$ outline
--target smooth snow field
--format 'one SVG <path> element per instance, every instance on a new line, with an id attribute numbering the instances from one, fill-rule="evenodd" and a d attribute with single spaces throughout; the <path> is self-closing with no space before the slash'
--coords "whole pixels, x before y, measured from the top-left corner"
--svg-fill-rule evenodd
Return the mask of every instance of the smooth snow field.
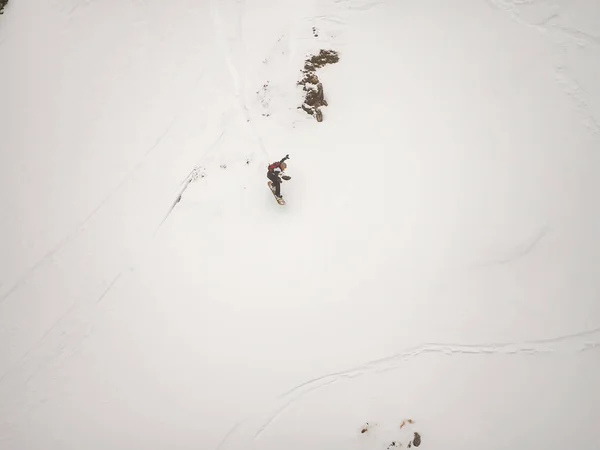
<path id="1" fill-rule="evenodd" d="M 600 0 L 103 0 L 9 0 L 0 22 L 0 450 L 391 450 L 417 447 L 424 450 L 599 450 L 600 440 Z M 338 52 L 339 60 L 315 69 L 326 99 L 321 123 L 302 109 L 305 61 L 323 50 Z M 287 205 L 279 206 L 267 186 L 267 165 L 290 155 L 282 192 Z"/>

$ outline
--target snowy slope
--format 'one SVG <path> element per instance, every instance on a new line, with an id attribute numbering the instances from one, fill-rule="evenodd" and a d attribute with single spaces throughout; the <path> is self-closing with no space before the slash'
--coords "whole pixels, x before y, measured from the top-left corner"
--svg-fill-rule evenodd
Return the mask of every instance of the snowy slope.
<path id="1" fill-rule="evenodd" d="M 5 88 L 0 106 L 2 194 L 0 296 L 0 449 L 204 448 L 208 449 L 387 449 L 394 441 L 405 449 L 418 431 L 424 448 L 497 449 L 516 446 L 534 449 L 599 448 L 600 311 L 598 183 L 600 127 L 600 28 L 598 0 L 527 2 L 498 0 L 410 1 L 329 0 L 304 2 L 262 0 L 97 2 L 79 0 L 11 1 L 0 21 L 0 84 Z M 299 109 L 302 93 L 296 85 L 306 57 L 322 48 L 339 51 L 340 62 L 318 70 L 328 104 L 321 124 Z M 289 181 L 282 185 L 287 206 L 278 206 L 266 187 L 265 166 L 289 153 Z"/>

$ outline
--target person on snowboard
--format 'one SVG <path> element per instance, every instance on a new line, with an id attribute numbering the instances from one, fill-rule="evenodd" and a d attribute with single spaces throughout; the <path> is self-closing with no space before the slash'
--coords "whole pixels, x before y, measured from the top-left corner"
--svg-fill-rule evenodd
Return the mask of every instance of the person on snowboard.
<path id="1" fill-rule="evenodd" d="M 267 177 L 272 183 L 275 189 L 274 193 L 276 197 L 281 199 L 282 197 L 280 191 L 281 179 L 289 180 L 291 178 L 282 174 L 288 165 L 284 162 L 290 157 L 287 154 L 284 158 L 269 165 L 268 168 Z"/>

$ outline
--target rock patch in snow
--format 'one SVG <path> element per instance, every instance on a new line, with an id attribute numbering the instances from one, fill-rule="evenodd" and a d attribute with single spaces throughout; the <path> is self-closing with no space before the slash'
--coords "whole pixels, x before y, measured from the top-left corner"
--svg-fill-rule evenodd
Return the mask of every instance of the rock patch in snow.
<path id="1" fill-rule="evenodd" d="M 303 90 L 306 92 L 304 101 L 301 107 L 307 113 L 315 117 L 318 122 L 322 122 L 323 118 L 321 107 L 328 106 L 327 102 L 324 97 L 323 86 L 316 74 L 316 70 L 325 66 L 325 65 L 337 63 L 339 60 L 339 56 L 337 52 L 332 50 L 327 50 L 321 49 L 318 55 L 313 55 L 305 61 L 304 69 L 302 71 L 304 75 L 302 79 L 297 84 L 303 86 Z"/>

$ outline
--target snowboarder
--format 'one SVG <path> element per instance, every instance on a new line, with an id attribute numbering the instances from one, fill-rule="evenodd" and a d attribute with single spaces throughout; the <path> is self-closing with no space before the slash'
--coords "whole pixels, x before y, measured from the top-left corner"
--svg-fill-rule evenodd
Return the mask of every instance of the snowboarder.
<path id="1" fill-rule="evenodd" d="M 289 176 L 283 175 L 283 173 L 287 167 L 286 160 L 289 159 L 289 155 L 287 155 L 279 161 L 274 162 L 268 166 L 267 178 L 271 181 L 272 185 L 274 188 L 274 194 L 277 200 L 279 200 L 283 198 L 280 191 L 281 179 L 288 180 L 291 178 Z"/>

